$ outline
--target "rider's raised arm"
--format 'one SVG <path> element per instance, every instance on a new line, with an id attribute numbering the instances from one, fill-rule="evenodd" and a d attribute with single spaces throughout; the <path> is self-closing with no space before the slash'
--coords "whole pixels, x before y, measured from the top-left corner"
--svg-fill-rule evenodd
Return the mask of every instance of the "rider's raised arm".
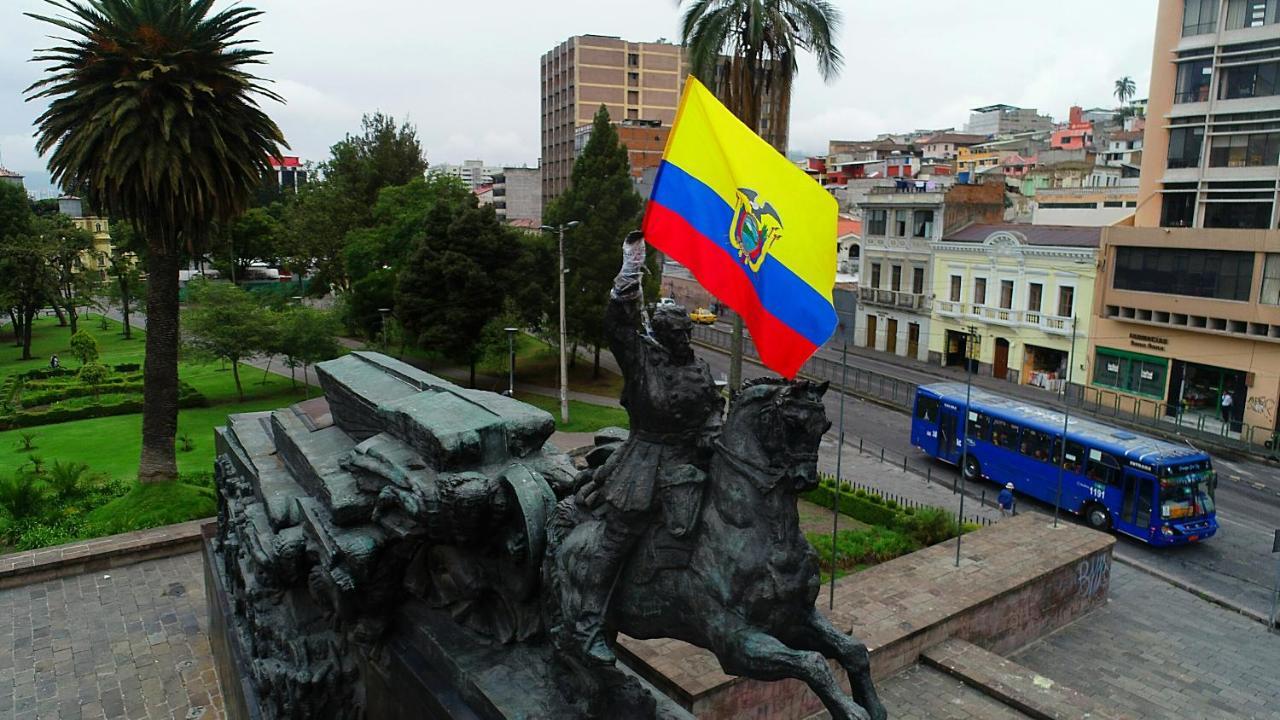
<path id="1" fill-rule="evenodd" d="M 641 293 L 640 284 L 645 253 L 645 244 L 641 233 L 636 231 L 629 234 L 623 245 L 623 264 L 615 279 L 605 317 L 605 331 L 610 349 L 625 375 L 641 360 L 643 343 L 642 336 L 644 329 L 641 314 Z"/>

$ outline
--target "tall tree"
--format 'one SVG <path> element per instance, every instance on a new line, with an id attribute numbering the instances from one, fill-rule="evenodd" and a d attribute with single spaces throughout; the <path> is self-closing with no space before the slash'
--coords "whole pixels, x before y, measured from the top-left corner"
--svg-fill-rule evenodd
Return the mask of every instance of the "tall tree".
<path id="1" fill-rule="evenodd" d="M 74 225 L 67 216 L 59 214 L 38 221 L 42 226 L 50 253 L 49 259 L 55 271 L 56 282 L 53 300 L 64 312 L 73 337 L 78 331 L 79 306 L 94 303 L 93 292 L 96 288 L 95 276 L 82 270 L 83 255 L 93 250 L 93 234 Z"/>
<path id="2" fill-rule="evenodd" d="M 123 338 L 132 339 L 132 332 L 130 315 L 137 298 L 142 297 L 145 293 L 145 282 L 139 268 L 138 251 L 145 251 L 145 246 L 138 239 L 131 225 L 127 223 L 119 223 L 112 228 L 112 237 L 113 251 L 109 259 L 108 273 L 110 278 L 103 289 L 108 303 L 120 307 L 123 324 Z"/>
<path id="3" fill-rule="evenodd" d="M 1113 94 L 1122 105 L 1126 104 L 1134 95 L 1136 91 L 1136 84 L 1130 76 L 1125 76 L 1115 81 Z"/>
<path id="4" fill-rule="evenodd" d="M 258 261 L 276 265 L 283 254 L 279 240 L 279 223 L 266 207 L 254 207 L 220 227 L 215 237 L 211 239 L 212 264 L 224 276 L 239 284 L 245 280 L 249 266 Z"/>
<path id="5" fill-rule="evenodd" d="M 571 318 L 569 334 L 576 340 L 595 348 L 594 372 L 598 375 L 600 346 L 605 342 L 603 320 L 609 289 L 621 257 L 621 242 L 626 233 L 635 228 L 642 204 L 631 177 L 627 149 L 620 142 L 605 105 L 601 105 L 594 117 L 591 134 L 573 168 L 571 186 L 548 207 L 543 220 L 553 227 L 575 220 L 581 222 L 580 226 L 566 233 L 565 250 L 567 271 L 566 286 L 567 315 Z"/>
<path id="6" fill-rule="evenodd" d="M 26 335 L 23 325 L 25 316 L 22 307 L 24 297 L 22 284 L 25 280 L 18 274 L 19 254 L 30 239 L 33 223 L 35 219 L 29 199 L 22 187 L 9 183 L 0 183 L 0 305 L 9 316 L 15 344 L 21 346 Z"/>
<path id="7" fill-rule="evenodd" d="M 336 183 L 355 196 L 366 207 L 372 207 L 380 190 L 385 187 L 403 185 L 425 174 L 427 163 L 414 126 L 406 122 L 398 124 L 394 117 L 377 112 L 362 117 L 362 134 L 349 135 L 331 147 L 331 157 L 323 166 L 325 181 Z"/>
<path id="8" fill-rule="evenodd" d="M 178 409 L 178 274 L 183 248 L 203 248 L 213 222 L 226 222 L 242 213 L 284 141 L 279 128 L 257 105 L 259 98 L 280 99 L 249 71 L 269 53 L 253 48 L 243 34 L 262 13 L 238 4 L 214 13 L 212 0 L 48 0 L 63 16 L 30 15 L 64 32 L 63 44 L 37 52 L 35 60 L 50 64 L 46 77 L 28 88 L 28 100 L 50 102 L 37 120 L 38 152 L 48 155 L 53 180 L 65 188 L 87 187 L 89 197 L 111 217 L 128 220 L 147 241 L 148 291 L 142 441 L 138 480 L 153 483 L 177 478 L 175 445 Z"/>
<path id="9" fill-rule="evenodd" d="M 722 99 L 731 112 L 752 129 L 759 128 L 765 100 L 769 100 L 770 127 L 786 127 L 789 113 L 793 81 L 798 69 L 799 50 L 813 53 L 819 74 L 829 83 L 838 76 L 844 60 L 835 40 L 842 21 L 840 10 L 826 0 L 687 0 L 681 23 L 681 38 L 688 52 L 692 73 Z M 731 350 L 729 386 L 735 393 L 741 384 L 743 328 L 741 318 L 735 316 Z M 785 154 L 785 146 L 776 148 Z"/>
<path id="10" fill-rule="evenodd" d="M 249 292 L 231 283 L 194 280 L 188 283 L 188 307 L 183 310 L 184 346 L 197 357 L 224 360 L 230 364 L 239 400 L 243 402 L 244 396 L 238 368 L 240 361 L 254 356 L 265 350 L 270 350 L 275 333 L 273 318 Z"/>
<path id="11" fill-rule="evenodd" d="M 443 204 L 435 208 L 426 234 L 413 256 L 400 274 L 396 297 L 396 316 L 415 344 L 469 364 L 472 387 L 475 383 L 475 365 L 484 352 L 483 330 L 491 320 L 501 314 L 510 289 L 517 285 L 513 272 L 517 266 L 521 246 L 513 239 L 511 230 L 498 221 L 492 207 L 476 207 L 473 199 L 472 205 L 459 213 Z"/>

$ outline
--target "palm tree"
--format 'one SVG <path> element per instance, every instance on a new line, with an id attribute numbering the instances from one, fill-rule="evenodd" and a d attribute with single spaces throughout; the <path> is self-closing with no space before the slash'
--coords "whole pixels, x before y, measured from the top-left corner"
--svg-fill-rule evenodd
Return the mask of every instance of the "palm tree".
<path id="1" fill-rule="evenodd" d="M 841 12 L 827 0 L 689 0 L 681 21 L 681 39 L 687 51 L 692 73 L 713 91 L 744 124 L 757 131 L 764 113 L 778 150 L 784 154 L 793 79 L 796 74 L 800 49 L 814 54 L 819 73 L 827 83 L 837 78 L 844 60 L 835 40 L 841 21 Z M 729 386 L 735 393 L 742 381 L 743 320 L 736 316 L 731 345 Z"/>
<path id="2" fill-rule="evenodd" d="M 1114 94 L 1122 105 L 1133 97 L 1136 91 L 1136 85 L 1132 78 L 1127 75 L 1115 81 Z"/>
<path id="3" fill-rule="evenodd" d="M 57 46 L 37 51 L 34 60 L 51 64 L 44 79 L 27 88 L 27 100 L 49 100 L 49 106 L 37 120 L 37 151 L 49 154 L 48 165 L 54 180 L 64 188 L 87 187 L 93 203 L 132 225 L 139 237 L 146 238 L 148 282 L 142 445 L 138 480 L 153 483 L 177 476 L 175 447 L 178 407 L 178 275 L 181 251 L 201 248 L 214 222 L 226 221 L 241 213 L 284 141 L 279 128 L 257 105 L 258 97 L 281 100 L 248 71 L 268 52 L 249 48 L 240 34 L 262 13 L 239 5 L 213 14 L 213 0 L 45 0 L 66 14 L 55 17 L 28 14 L 69 34 Z"/>

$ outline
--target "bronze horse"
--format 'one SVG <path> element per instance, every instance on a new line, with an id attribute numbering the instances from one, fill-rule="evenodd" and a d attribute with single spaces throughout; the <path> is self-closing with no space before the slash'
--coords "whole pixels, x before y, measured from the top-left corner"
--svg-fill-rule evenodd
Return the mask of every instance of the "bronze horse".
<path id="1" fill-rule="evenodd" d="M 748 384 L 733 403 L 716 446 L 699 515 L 699 527 L 687 543 L 675 542 L 661 526 L 645 534 L 613 589 L 606 625 L 611 637 L 620 632 L 639 639 L 676 638 L 712 651 L 726 672 L 762 680 L 799 679 L 810 685 L 835 720 L 882 720 L 887 716 L 873 687 L 866 646 L 834 627 L 814 606 L 821 585 L 816 554 L 799 529 L 797 494 L 817 486 L 817 453 L 822 436 L 830 426 L 821 399 L 828 385 L 765 379 Z M 558 605 L 560 583 L 573 583 L 576 558 L 590 554 L 604 527 L 573 496 L 560 502 L 548 533 L 549 544 L 543 566 L 546 587 L 548 625 L 554 638 L 561 620 Z M 559 653 L 592 695 L 611 684 L 606 678 L 615 669 L 585 664 L 572 657 L 571 643 L 558 643 Z M 853 698 L 843 692 L 825 658 L 835 658 L 849 675 Z M 603 714 L 599 705 L 590 714 Z"/>

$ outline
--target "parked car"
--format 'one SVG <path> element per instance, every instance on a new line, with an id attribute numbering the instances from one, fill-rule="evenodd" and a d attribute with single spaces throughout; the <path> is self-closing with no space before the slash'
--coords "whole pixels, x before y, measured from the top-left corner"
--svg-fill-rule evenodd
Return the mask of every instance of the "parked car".
<path id="1" fill-rule="evenodd" d="M 690 313 L 690 320 L 696 323 L 710 325 L 716 322 L 717 316 L 705 308 L 698 308 Z"/>
<path id="2" fill-rule="evenodd" d="M 673 307 L 678 306 L 674 298 L 668 297 L 664 297 L 659 299 L 656 306 L 660 308 L 665 307 Z"/>

